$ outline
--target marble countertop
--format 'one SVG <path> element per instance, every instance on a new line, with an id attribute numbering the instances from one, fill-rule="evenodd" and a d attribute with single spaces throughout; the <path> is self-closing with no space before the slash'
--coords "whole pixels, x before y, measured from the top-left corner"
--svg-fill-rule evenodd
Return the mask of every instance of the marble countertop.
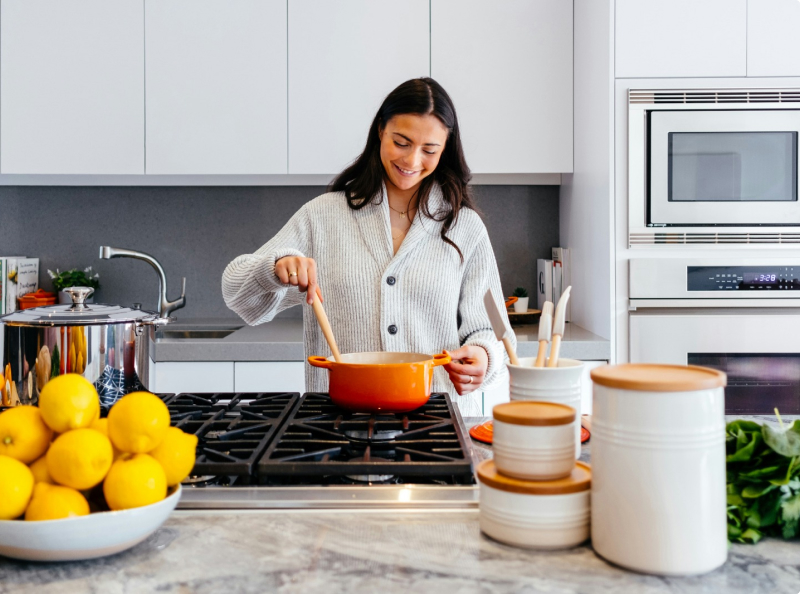
<path id="1" fill-rule="evenodd" d="M 151 355 L 156 362 L 165 361 L 304 361 L 303 342 L 303 323 L 301 319 L 279 319 L 257 326 L 246 326 L 241 320 L 225 318 L 179 318 L 167 328 L 175 330 L 190 328 L 240 328 L 222 339 L 160 339 L 151 344 Z M 562 357 L 586 360 L 608 360 L 610 356 L 610 342 L 572 323 L 567 323 L 560 353 Z M 538 348 L 538 325 L 513 326 L 518 342 L 518 355 L 522 357 L 535 356 Z"/>
<path id="2" fill-rule="evenodd" d="M 559 594 L 771 594 L 800 592 L 800 543 L 768 538 L 755 545 L 732 544 L 727 563 L 716 571 L 697 577 L 662 577 L 637 574 L 614 567 L 595 555 L 589 544 L 563 551 L 542 552 L 519 549 L 493 541 L 480 533 L 477 511 L 176 511 L 152 537 L 124 553 L 97 560 L 56 564 L 19 562 L 0 557 L 0 594 L 29 592 L 39 594 L 120 593 L 260 593 L 267 592 L 325 594 L 444 592 L 500 594 L 516 592 Z M 492 448 L 473 442 L 478 459 L 490 458 Z M 581 459 L 589 459 L 589 444 L 584 444 Z M 465 422 L 470 426 L 485 419 L 471 418 Z"/>

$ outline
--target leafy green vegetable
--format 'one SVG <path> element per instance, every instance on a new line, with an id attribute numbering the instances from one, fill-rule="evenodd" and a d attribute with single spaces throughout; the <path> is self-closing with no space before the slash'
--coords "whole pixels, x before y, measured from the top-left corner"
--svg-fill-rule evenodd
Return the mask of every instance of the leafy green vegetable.
<path id="1" fill-rule="evenodd" d="M 788 539 L 800 536 L 800 421 L 796 421 L 785 430 L 744 420 L 736 420 L 726 426 L 728 540 L 754 544 L 766 535 L 781 537 Z"/>
<path id="2" fill-rule="evenodd" d="M 765 442 L 776 452 L 784 456 L 791 457 L 800 456 L 800 420 L 796 420 L 786 431 L 776 429 L 768 425 L 764 425 L 762 429 L 762 434 Z"/>

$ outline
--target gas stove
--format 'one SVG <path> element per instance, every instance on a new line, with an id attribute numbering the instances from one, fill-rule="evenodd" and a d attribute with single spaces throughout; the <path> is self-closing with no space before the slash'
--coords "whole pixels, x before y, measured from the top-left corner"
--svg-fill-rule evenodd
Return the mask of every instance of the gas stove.
<path id="1" fill-rule="evenodd" d="M 446 393 L 434 393 L 425 405 L 406 414 L 356 414 L 336 406 L 326 393 L 249 393 L 183 394 L 164 396 L 173 425 L 198 436 L 197 460 L 192 475 L 184 483 L 179 509 L 352 508 L 477 508 L 477 490 L 474 479 L 472 446 L 457 408 Z"/>

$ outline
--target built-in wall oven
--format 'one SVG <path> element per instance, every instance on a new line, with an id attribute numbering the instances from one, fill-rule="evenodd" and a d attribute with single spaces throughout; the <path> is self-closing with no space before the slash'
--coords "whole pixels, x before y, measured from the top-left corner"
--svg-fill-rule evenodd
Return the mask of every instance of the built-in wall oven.
<path id="1" fill-rule="evenodd" d="M 717 368 L 727 373 L 726 412 L 730 414 L 771 414 L 776 406 L 783 414 L 800 414 L 800 273 L 800 258 L 767 259 L 756 257 L 732 260 L 721 258 L 644 258 L 629 260 L 630 280 L 629 353 L 631 362 L 695 364 Z"/>
<path id="2" fill-rule="evenodd" d="M 664 243 L 773 243 L 800 242 L 800 201 L 798 195 L 800 116 L 800 89 L 710 89 L 674 90 L 629 90 L 629 226 L 631 246 Z"/>

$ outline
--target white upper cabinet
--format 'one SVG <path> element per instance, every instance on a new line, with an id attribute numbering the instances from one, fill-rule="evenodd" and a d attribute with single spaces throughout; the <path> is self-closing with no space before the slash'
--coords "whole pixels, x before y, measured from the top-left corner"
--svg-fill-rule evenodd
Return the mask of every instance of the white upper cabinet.
<path id="1" fill-rule="evenodd" d="M 431 74 L 447 91 L 456 107 L 467 162 L 474 173 L 564 173 L 573 171 L 573 73 L 572 2 L 563 0 L 504 0 L 500 2 L 488 2 L 484 0 L 431 0 Z"/>
<path id="2" fill-rule="evenodd" d="M 0 173 L 38 174 L 144 174 L 144 42 L 143 0 L 3 0 L 0 10 Z"/>
<path id="3" fill-rule="evenodd" d="M 616 0 L 616 21 L 615 74 L 616 78 L 637 77 L 725 77 L 747 76 L 747 0 Z"/>
<path id="4" fill-rule="evenodd" d="M 750 0 L 748 7 L 748 19 L 747 72 L 748 76 L 800 76 L 800 2 L 796 0 Z"/>
<path id="5" fill-rule="evenodd" d="M 286 21 L 286 0 L 145 0 L 146 82 L 146 173 L 154 174 L 287 174 Z"/>
<path id="6" fill-rule="evenodd" d="M 335 0 L 288 0 L 289 64 L 288 88 L 289 100 L 289 174 L 334 174 L 340 172 L 360 154 L 364 147 L 369 127 L 385 96 L 405 80 L 430 74 L 429 0 Z"/>

